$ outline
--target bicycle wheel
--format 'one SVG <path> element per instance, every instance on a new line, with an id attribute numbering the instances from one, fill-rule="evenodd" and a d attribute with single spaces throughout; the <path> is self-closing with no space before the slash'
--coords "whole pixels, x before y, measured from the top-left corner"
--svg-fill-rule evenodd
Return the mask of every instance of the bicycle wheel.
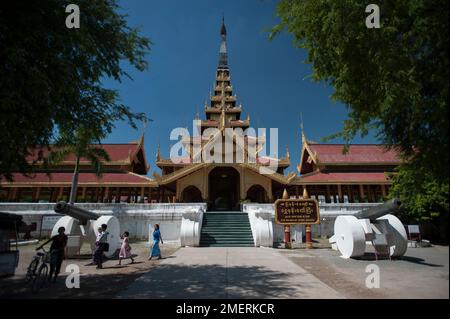
<path id="1" fill-rule="evenodd" d="M 33 292 L 37 292 L 44 286 L 47 281 L 48 277 L 48 269 L 49 271 L 47 264 L 43 263 L 39 268 L 36 276 L 34 279 L 32 288 Z"/>
<path id="2" fill-rule="evenodd" d="M 26 283 L 29 283 L 33 278 L 36 273 L 36 271 L 39 261 L 37 258 L 34 258 L 31 262 L 27 269 L 27 272 L 25 277 Z"/>

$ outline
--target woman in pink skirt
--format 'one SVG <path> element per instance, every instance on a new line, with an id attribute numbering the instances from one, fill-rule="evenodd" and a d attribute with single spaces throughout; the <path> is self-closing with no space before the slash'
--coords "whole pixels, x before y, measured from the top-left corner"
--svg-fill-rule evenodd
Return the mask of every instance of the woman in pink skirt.
<path id="1" fill-rule="evenodd" d="M 121 247 L 119 254 L 119 264 L 117 265 L 121 265 L 122 258 L 123 259 L 130 258 L 131 260 L 131 264 L 135 263 L 133 257 L 132 259 L 131 248 L 129 244 L 129 232 L 125 231 L 123 235 L 120 237 L 123 239 Z"/>

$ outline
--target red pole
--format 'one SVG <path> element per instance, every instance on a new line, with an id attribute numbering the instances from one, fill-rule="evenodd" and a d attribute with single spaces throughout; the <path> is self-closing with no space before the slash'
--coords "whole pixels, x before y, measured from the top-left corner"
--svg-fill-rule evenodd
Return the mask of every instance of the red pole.
<path id="1" fill-rule="evenodd" d="M 311 225 L 305 225 L 305 229 L 306 247 L 308 249 L 312 249 L 313 247 L 312 236 L 311 229 Z M 303 199 L 308 199 L 309 197 L 306 185 L 304 185 L 303 188 Z"/>
<path id="2" fill-rule="evenodd" d="M 284 231 L 285 237 L 284 235 L 285 247 L 286 249 L 290 249 L 292 248 L 291 243 L 290 226 L 291 225 L 285 225 L 284 227 Z"/>
<path id="3" fill-rule="evenodd" d="M 284 235 L 285 249 L 290 249 L 292 248 L 291 241 L 290 229 L 290 225 L 285 225 L 284 228 Z M 287 192 L 285 188 L 283 194 L 282 198 L 284 199 L 288 199 L 289 197 L 288 193 Z"/>
<path id="4" fill-rule="evenodd" d="M 312 236 L 311 229 L 311 225 L 306 225 L 305 230 L 306 244 L 306 248 L 308 249 L 312 249 L 313 247 Z"/>

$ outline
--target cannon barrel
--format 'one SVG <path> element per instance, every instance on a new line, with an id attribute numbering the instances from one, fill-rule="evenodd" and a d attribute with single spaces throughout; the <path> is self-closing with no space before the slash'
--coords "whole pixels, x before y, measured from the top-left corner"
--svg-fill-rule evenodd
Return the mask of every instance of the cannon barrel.
<path id="1" fill-rule="evenodd" d="M 400 200 L 396 198 L 395 198 L 377 206 L 366 209 L 359 212 L 354 215 L 356 218 L 361 219 L 367 219 L 374 220 L 380 217 L 390 213 L 397 213 L 401 211 L 401 208 L 402 204 Z"/>
<path id="2" fill-rule="evenodd" d="M 80 220 L 81 222 L 85 222 L 88 220 L 97 220 L 100 216 L 97 214 L 92 212 L 75 206 L 67 203 L 63 201 L 59 201 L 61 202 L 56 203 L 54 209 L 55 212 L 61 214 L 67 215 L 76 219 Z"/>

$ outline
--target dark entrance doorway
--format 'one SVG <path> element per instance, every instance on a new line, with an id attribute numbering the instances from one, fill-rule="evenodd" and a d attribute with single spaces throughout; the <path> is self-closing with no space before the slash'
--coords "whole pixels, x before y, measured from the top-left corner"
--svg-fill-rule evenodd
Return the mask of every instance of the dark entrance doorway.
<path id="1" fill-rule="evenodd" d="M 240 192 L 239 188 L 240 180 L 239 172 L 235 169 L 231 167 L 215 167 L 209 174 L 209 190 L 210 210 L 220 210 L 224 211 L 229 210 L 239 210 L 239 197 Z"/>
<path id="2" fill-rule="evenodd" d="M 260 185 L 254 185 L 250 187 L 247 192 L 247 199 L 254 203 L 266 203 L 267 201 L 267 194 L 264 188 Z"/>
<path id="3" fill-rule="evenodd" d="M 182 193 L 182 202 L 185 203 L 196 203 L 203 202 L 201 191 L 196 187 L 194 186 L 189 186 L 185 188 Z"/>

